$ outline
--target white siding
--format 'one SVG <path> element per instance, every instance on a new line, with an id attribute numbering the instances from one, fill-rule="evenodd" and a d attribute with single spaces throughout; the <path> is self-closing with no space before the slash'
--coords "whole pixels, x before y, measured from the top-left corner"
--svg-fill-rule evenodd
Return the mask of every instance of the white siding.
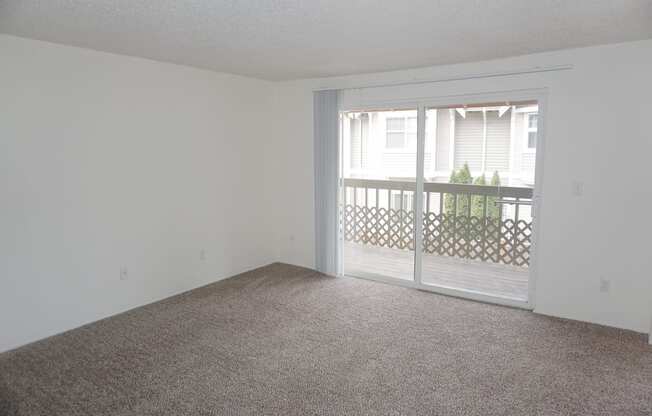
<path id="1" fill-rule="evenodd" d="M 349 123 L 350 133 L 350 146 L 351 168 L 355 169 L 359 169 L 361 166 L 362 151 L 361 150 L 361 119 L 351 119 Z"/>
<path id="2" fill-rule="evenodd" d="M 536 153 L 532 152 L 526 152 L 522 154 L 521 165 L 521 174 L 523 181 L 530 184 L 534 183 Z"/>
<path id="3" fill-rule="evenodd" d="M 437 111 L 437 120 L 436 143 L 436 169 L 439 171 L 444 171 L 451 170 L 452 168 L 449 163 L 450 147 L 450 135 L 451 137 L 450 128 L 451 128 L 450 113 L 448 110 Z"/>
<path id="4" fill-rule="evenodd" d="M 416 152 L 395 152 L 385 151 L 383 155 L 382 165 L 385 175 L 392 177 L 405 177 L 414 178 L 416 174 Z M 424 162 L 425 170 L 431 169 L 433 157 L 431 153 L 424 153 Z"/>
<path id="5" fill-rule="evenodd" d="M 486 172 L 501 171 L 507 171 L 509 168 L 510 146 L 511 114 L 511 109 L 499 117 L 499 111 L 489 111 L 486 113 L 487 121 L 487 134 L 486 157 Z"/>
<path id="6" fill-rule="evenodd" d="M 361 114 L 361 122 L 360 155 L 360 167 L 364 169 L 368 167 L 369 151 L 369 141 L 370 123 L 368 114 Z"/>
<path id="7" fill-rule="evenodd" d="M 523 120 L 524 116 L 523 113 L 516 112 L 514 119 L 515 119 L 514 128 L 514 140 L 513 147 L 514 151 L 513 170 L 512 175 L 516 178 L 520 178 L 521 174 L 523 159 L 523 144 L 524 136 L 523 138 L 524 128 Z"/>
<path id="8" fill-rule="evenodd" d="M 482 169 L 482 154 L 483 132 L 484 124 L 482 112 L 473 111 L 475 112 L 467 112 L 465 118 L 458 113 L 455 114 L 455 169 L 463 167 L 464 163 L 468 163 L 469 167 L 472 171 L 477 171 Z"/>
<path id="9" fill-rule="evenodd" d="M 351 119 L 349 122 L 350 151 L 351 169 L 365 169 L 368 165 L 369 152 L 368 148 L 369 136 L 369 118 L 368 114 L 362 114 L 356 119 Z"/>
<path id="10" fill-rule="evenodd" d="M 424 154 L 424 171 L 428 171 L 433 169 L 434 168 L 432 164 L 433 162 L 433 155 L 429 152 L 428 152 Z"/>

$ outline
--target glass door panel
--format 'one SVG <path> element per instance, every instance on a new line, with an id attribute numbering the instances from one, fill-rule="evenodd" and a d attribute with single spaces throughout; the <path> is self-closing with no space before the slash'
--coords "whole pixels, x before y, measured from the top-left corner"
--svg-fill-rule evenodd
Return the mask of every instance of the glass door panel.
<path id="1" fill-rule="evenodd" d="M 383 278 L 414 281 L 415 215 L 415 200 L 417 161 L 417 109 L 401 110 L 382 110 L 341 113 L 341 189 L 340 198 L 341 220 L 342 266 L 343 274 L 360 277 Z"/>
<path id="2" fill-rule="evenodd" d="M 421 284 L 526 302 L 528 298 L 528 272 L 532 226 L 531 207 L 534 183 L 534 154 L 536 147 L 537 102 L 525 102 L 509 105 L 484 105 L 426 109 L 424 164 L 423 225 L 421 252 Z"/>

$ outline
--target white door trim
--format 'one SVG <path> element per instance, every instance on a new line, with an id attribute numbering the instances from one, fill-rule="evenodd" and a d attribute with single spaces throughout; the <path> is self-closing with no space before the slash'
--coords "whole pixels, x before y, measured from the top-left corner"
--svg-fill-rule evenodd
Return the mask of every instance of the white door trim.
<path id="1" fill-rule="evenodd" d="M 423 202 L 424 180 L 425 150 L 425 120 L 426 114 L 424 105 L 419 105 L 417 111 L 417 158 L 415 178 L 416 178 L 416 186 L 414 206 L 415 218 L 414 230 L 415 230 L 414 244 L 415 250 L 414 263 L 414 280 L 418 288 L 422 285 L 422 254 L 423 218 Z"/>

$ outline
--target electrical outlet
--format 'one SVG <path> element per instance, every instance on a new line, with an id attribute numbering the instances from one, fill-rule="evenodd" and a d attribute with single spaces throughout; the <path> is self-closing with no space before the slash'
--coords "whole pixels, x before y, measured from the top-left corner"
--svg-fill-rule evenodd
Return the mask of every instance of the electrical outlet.
<path id="1" fill-rule="evenodd" d="M 128 279 L 128 270 L 126 266 L 122 266 L 120 269 L 120 280 L 124 280 L 123 281 Z"/>
<path id="2" fill-rule="evenodd" d="M 609 292 L 610 288 L 610 280 L 600 277 L 600 292 L 605 293 Z"/>

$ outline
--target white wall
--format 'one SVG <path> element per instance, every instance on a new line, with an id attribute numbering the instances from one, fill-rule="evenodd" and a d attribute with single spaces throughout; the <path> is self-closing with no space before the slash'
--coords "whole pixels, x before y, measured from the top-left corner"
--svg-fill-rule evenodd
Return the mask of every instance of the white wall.
<path id="1" fill-rule="evenodd" d="M 353 90 L 345 94 L 344 101 L 355 106 L 396 97 L 407 98 L 439 97 L 536 88 L 548 88 L 548 106 L 544 160 L 543 197 L 538 253 L 540 266 L 535 299 L 537 312 L 646 332 L 650 329 L 652 286 L 652 266 L 649 237 L 652 230 L 649 208 L 652 199 L 650 184 L 652 173 L 650 169 L 652 131 L 650 121 L 652 113 L 652 40 L 556 52 L 493 61 L 357 76 L 279 83 L 275 85 L 276 137 L 269 149 L 274 161 L 276 208 L 279 228 L 276 237 L 277 255 L 281 260 L 306 266 L 314 265 L 312 149 L 312 89 L 320 87 L 346 88 L 375 83 L 447 78 L 454 76 L 528 69 L 536 66 L 573 65 L 573 70 L 415 85 Z M 577 197 L 571 195 L 572 181 L 584 182 L 584 195 Z M 600 278 L 611 280 L 609 293 L 600 292 Z"/>
<path id="2" fill-rule="evenodd" d="M 0 351 L 1 351 L 274 261 L 269 224 L 261 198 L 266 160 L 259 144 L 268 134 L 270 83 L 122 56 L 4 36 L 0 38 Z M 120 266 L 128 266 L 128 280 L 119 280 Z M 201 249 L 205 249 L 206 261 L 199 260 Z"/>

